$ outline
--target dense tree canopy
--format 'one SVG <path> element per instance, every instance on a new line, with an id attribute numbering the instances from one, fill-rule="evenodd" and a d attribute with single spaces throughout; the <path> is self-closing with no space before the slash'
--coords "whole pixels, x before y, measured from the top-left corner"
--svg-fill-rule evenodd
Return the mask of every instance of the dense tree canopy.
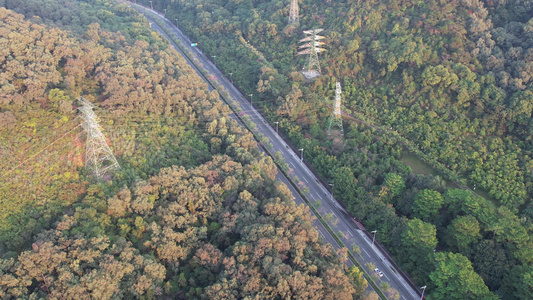
<path id="1" fill-rule="evenodd" d="M 470 215 L 465 216 L 459 216 L 453 220 L 446 230 L 446 241 L 451 249 L 455 249 L 461 253 L 468 253 L 471 251 L 473 244 L 477 242 L 481 237 L 479 223 L 476 218 Z"/>
<path id="2" fill-rule="evenodd" d="M 414 201 L 412 209 L 414 216 L 428 222 L 433 221 L 439 216 L 439 211 L 443 204 L 444 200 L 439 192 L 431 190 L 425 189 L 417 194 Z"/>
<path id="3" fill-rule="evenodd" d="M 349 274 L 340 255 L 322 241 L 306 208 L 295 204 L 288 188 L 275 179 L 277 170 L 271 159 L 260 152 L 250 132 L 235 122 L 215 91 L 210 91 L 184 59 L 156 34 L 149 31 L 147 24 L 134 10 L 114 1 L 0 1 L 0 4 L 25 15 L 0 7 L 0 63 L 5 67 L 0 70 L 0 154 L 2 158 L 0 189 L 2 200 L 0 231 L 0 298 L 89 298 L 106 299 L 129 298 L 218 299 L 276 298 L 352 299 L 358 288 L 365 289 L 366 283 L 354 269 Z M 81 95 L 95 104 L 101 127 L 122 168 L 98 182 L 83 167 L 84 143 L 74 100 Z"/>
<path id="4" fill-rule="evenodd" d="M 499 299 L 490 292 L 479 275 L 475 273 L 468 259 L 460 254 L 456 254 L 444 252 L 435 254 L 436 266 L 436 270 L 430 274 L 430 278 L 435 286 L 435 288 L 431 295 L 435 299 Z"/>
<path id="5" fill-rule="evenodd" d="M 207 54 L 216 55 L 215 61 L 246 93 L 253 93 L 259 108 L 272 122 L 279 121 L 280 130 L 297 148 L 305 148 L 305 158 L 325 181 L 334 183 L 334 193 L 364 225 L 378 230 L 378 236 L 398 259 L 415 256 L 417 249 L 400 247 L 410 218 L 419 218 L 435 226 L 437 250 L 460 252 L 469 260 L 491 290 L 511 299 L 521 299 L 521 292 L 507 294 L 497 282 L 509 277 L 511 268 L 531 266 L 533 256 L 531 244 L 532 225 L 531 200 L 533 195 L 531 122 L 532 104 L 532 6 L 530 0 L 494 1 L 355 1 L 349 0 L 331 1 L 309 0 L 300 1 L 300 26 L 287 26 L 289 2 L 277 0 L 265 1 L 179 1 L 163 0 L 152 3 L 158 11 L 166 9 L 169 20 L 178 19 L 179 25 Z M 296 54 L 302 29 L 324 28 L 327 52 L 319 53 L 323 75 L 312 81 L 305 81 L 299 72 L 306 59 Z M 335 81 L 340 81 L 343 88 L 344 136 L 332 130 L 328 136 L 325 130 L 331 110 Z M 406 259 L 402 265 L 423 286 L 429 279 L 428 264 L 416 266 Z M 474 245 L 485 248 L 491 260 L 506 262 L 490 268 L 469 248 Z M 478 195 L 459 187 L 469 186 Z M 422 197 L 429 191 L 436 197 Z"/>

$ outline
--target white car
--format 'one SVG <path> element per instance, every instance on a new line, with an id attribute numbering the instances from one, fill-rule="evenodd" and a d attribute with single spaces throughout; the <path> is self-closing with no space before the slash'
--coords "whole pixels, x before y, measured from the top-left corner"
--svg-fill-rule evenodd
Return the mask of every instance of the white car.
<path id="1" fill-rule="evenodd" d="M 379 277 L 383 277 L 385 275 L 377 268 L 375 268 L 374 271 L 376 272 Z"/>

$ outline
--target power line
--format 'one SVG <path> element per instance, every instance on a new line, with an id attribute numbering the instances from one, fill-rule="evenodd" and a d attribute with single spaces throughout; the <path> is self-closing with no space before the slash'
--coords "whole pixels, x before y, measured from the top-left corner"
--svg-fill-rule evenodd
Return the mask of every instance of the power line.
<path id="1" fill-rule="evenodd" d="M 29 157 L 25 160 L 20 163 L 15 167 L 3 174 L 0 178 L 4 178 L 4 177 L 12 172 L 23 164 L 39 154 L 63 138 L 68 134 L 73 131 L 80 126 L 82 125 L 80 124 L 75 127 L 67 132 L 59 138 L 49 144 L 45 147 Z"/>
<path id="2" fill-rule="evenodd" d="M 5 158 L 9 164 L 14 163 L 20 162 L 20 161 L 16 156 L 23 151 L 27 153 L 32 151 L 36 148 L 38 148 L 43 145 L 38 143 L 23 142 L 11 148 L 15 147 L 19 150 L 15 152 L 12 152 L 13 149 L 8 149 L 10 153 L 11 159 L 7 158 L 8 157 Z M 54 130 L 54 134 L 43 137 L 44 140 L 44 138 L 49 139 L 59 134 L 59 130 Z M 69 124 L 74 122 L 78 117 L 75 117 L 75 118 L 69 121 L 62 126 L 66 126 Z M 24 146 L 29 145 L 26 147 Z M 3 164 L 6 165 L 8 164 Z"/>
<path id="3" fill-rule="evenodd" d="M 46 165 L 49 169 L 53 167 L 58 166 L 64 163 L 64 161 L 59 159 L 54 163 L 51 163 Z M 65 148 L 66 146 L 67 145 L 63 145 L 60 149 L 59 147 L 56 152 Z M 42 174 L 40 173 L 33 173 L 29 175 L 32 177 L 36 174 Z M 81 132 L 79 132 L 75 135 L 76 137 L 80 135 L 83 131 Z M 26 162 L 30 159 L 28 157 L 28 159 L 24 161 Z M 16 177 L 13 177 L 10 179 L 14 179 Z M 57 140 L 64 138 L 62 137 Z M 82 125 L 78 125 L 77 127 L 78 127 Z M 75 128 L 71 129 L 74 130 Z M 2 186 L 0 189 L 3 188 Z M 12 170 L 11 170 L 9 171 L 14 171 Z M 16 166 L 15 169 L 17 168 Z"/>
<path id="4" fill-rule="evenodd" d="M 65 133 L 63 135 L 47 145 L 43 148 L 22 161 L 17 164 L 17 165 L 1 175 L 0 179 L 5 177 L 10 174 L 21 166 L 37 156 L 52 146 L 65 137 L 70 133 L 75 130 L 79 127 L 84 125 L 86 123 L 83 123 L 76 126 Z M 133 129 L 139 129 L 133 127 L 139 127 L 145 124 L 160 124 L 164 127 L 166 123 L 162 122 L 158 120 L 151 120 L 149 121 L 144 121 L 140 123 L 124 124 L 113 125 L 113 127 L 125 127 Z M 205 132 L 205 129 L 201 128 L 190 128 L 183 131 L 190 132 Z M 90 107 L 90 111 L 89 116 L 94 115 L 93 119 L 97 126 L 99 126 L 97 121 L 98 117 L 92 111 L 93 105 L 89 103 L 92 107 Z M 237 113 L 237 114 L 241 113 L 254 117 L 253 115 L 249 115 L 250 112 L 254 112 L 254 110 L 242 110 L 242 111 Z M 64 125 L 68 125 L 81 117 L 79 115 Z M 196 121 L 199 123 L 208 123 L 212 121 Z M 96 151 L 94 149 L 90 148 L 88 152 L 93 153 Z M 93 128 L 94 124 L 91 123 L 89 127 Z M 108 147 L 104 139 L 103 141 L 108 149 Z M 91 160 L 86 158 L 86 163 Z M 111 168 L 107 167 L 104 172 Z M 103 136 L 99 129 L 98 130 L 103 138 Z M 231 118 L 230 113 L 227 117 Z M 78 110 L 82 111 L 83 107 Z M 117 160 L 112 156 L 114 161 Z M 87 130 L 88 134 L 88 140 L 89 138 L 89 133 Z M 99 140 L 99 144 L 103 143 Z M 102 170 L 100 170 L 100 174 L 102 174 Z M 94 135 L 99 137 L 99 134 Z M 89 145 L 89 147 L 95 147 L 90 145 Z M 111 150 L 108 151 L 112 154 Z M 85 120 L 83 116 L 81 118 Z M 105 116 L 104 119 L 108 119 Z M 94 162 L 91 163 L 94 165 Z M 93 155 L 94 158 L 94 154 L 90 154 Z M 118 161 L 117 164 L 118 167 Z"/>

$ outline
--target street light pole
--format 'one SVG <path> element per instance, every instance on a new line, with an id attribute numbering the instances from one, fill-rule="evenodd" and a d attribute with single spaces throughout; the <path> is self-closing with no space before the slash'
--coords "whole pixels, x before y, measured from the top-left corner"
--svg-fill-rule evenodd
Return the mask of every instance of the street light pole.
<path id="1" fill-rule="evenodd" d="M 178 26 L 178 18 L 174 19 L 176 20 L 176 26 Z"/>
<path id="2" fill-rule="evenodd" d="M 151 5 L 151 10 L 153 10 L 153 5 L 152 1 L 149 1 Z"/>
<path id="3" fill-rule="evenodd" d="M 278 127 L 279 129 L 279 121 L 274 122 L 276 125 L 276 132 L 279 136 Z"/>
<path id="4" fill-rule="evenodd" d="M 250 102 L 253 106 L 252 100 L 253 94 L 249 94 L 250 98 Z"/>
<path id="5" fill-rule="evenodd" d="M 301 162 L 303 162 L 303 150 L 305 149 L 301 148 L 299 150 L 301 153 Z"/>
<path id="6" fill-rule="evenodd" d="M 329 184 L 331 187 L 330 197 L 330 201 L 332 201 L 333 197 L 333 188 L 334 184 Z"/>
<path id="7" fill-rule="evenodd" d="M 420 299 L 422 300 L 424 297 L 423 298 L 425 290 L 427 287 L 426 285 L 422 287 L 421 288 L 419 288 L 423 290 L 422 295 Z"/>
<path id="8" fill-rule="evenodd" d="M 373 233 L 372 247 L 373 247 L 375 239 L 375 237 L 377 230 L 372 231 L 370 232 Z"/>

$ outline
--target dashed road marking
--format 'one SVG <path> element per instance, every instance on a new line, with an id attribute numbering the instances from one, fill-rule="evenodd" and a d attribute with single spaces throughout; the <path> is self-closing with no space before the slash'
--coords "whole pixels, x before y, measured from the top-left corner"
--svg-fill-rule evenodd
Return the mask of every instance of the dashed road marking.
<path id="1" fill-rule="evenodd" d="M 370 256 L 366 250 L 364 248 L 363 250 L 367 255 L 369 258 Z"/>

